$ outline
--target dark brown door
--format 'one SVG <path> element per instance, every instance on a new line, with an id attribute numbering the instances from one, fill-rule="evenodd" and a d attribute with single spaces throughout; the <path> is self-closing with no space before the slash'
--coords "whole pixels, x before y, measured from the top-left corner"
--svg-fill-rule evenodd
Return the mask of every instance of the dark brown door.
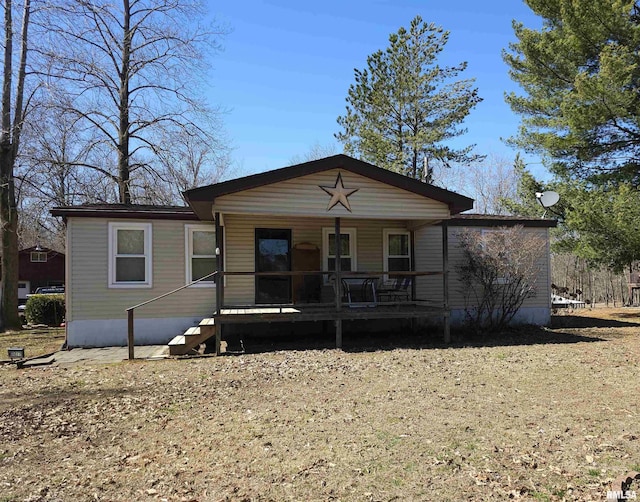
<path id="1" fill-rule="evenodd" d="M 291 271 L 291 229 L 264 229 L 255 229 L 255 272 L 276 272 Z M 271 276 L 257 276 L 255 283 L 255 298 L 256 304 L 272 304 L 291 303 L 291 276 L 269 275 Z"/>

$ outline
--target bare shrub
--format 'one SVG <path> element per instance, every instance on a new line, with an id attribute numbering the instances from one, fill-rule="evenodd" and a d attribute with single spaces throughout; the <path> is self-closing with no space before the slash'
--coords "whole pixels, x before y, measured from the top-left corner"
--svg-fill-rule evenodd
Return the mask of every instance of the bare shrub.
<path id="1" fill-rule="evenodd" d="M 507 327 L 522 306 L 526 299 L 535 296 L 540 273 L 540 264 L 546 252 L 546 241 L 539 235 L 527 231 L 521 226 L 482 231 L 469 229 L 459 233 L 459 244 L 464 258 L 457 267 L 464 299 L 466 322 L 478 333 L 501 330 Z"/>

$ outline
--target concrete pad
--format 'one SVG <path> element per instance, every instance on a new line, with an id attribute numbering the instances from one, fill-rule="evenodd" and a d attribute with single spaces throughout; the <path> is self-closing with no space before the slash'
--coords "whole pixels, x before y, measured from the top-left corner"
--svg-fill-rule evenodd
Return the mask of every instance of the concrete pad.
<path id="1" fill-rule="evenodd" d="M 54 366 L 69 366 L 85 364 L 107 364 L 121 362 L 128 359 L 128 347 L 103 347 L 101 348 L 75 348 L 71 350 L 62 350 L 46 358 L 33 359 L 24 363 L 24 368 L 46 364 L 50 364 Z M 145 360 L 163 359 L 169 357 L 169 348 L 165 345 L 151 345 L 147 346 L 136 346 L 134 352 L 136 360 L 140 359 Z"/>

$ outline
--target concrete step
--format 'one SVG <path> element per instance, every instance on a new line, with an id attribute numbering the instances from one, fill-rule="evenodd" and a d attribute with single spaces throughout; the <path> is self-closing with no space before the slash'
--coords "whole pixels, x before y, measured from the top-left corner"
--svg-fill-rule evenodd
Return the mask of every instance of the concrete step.
<path id="1" fill-rule="evenodd" d="M 191 327 L 186 330 L 183 335 L 179 335 L 173 338 L 168 344 L 170 355 L 183 355 L 187 354 L 201 343 L 205 341 L 209 338 L 215 335 L 215 324 L 206 322 L 203 326 Z"/>

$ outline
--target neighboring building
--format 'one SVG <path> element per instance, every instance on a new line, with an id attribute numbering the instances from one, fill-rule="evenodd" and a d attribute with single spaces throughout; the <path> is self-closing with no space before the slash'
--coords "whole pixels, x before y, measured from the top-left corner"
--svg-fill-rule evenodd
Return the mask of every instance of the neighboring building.
<path id="1" fill-rule="evenodd" d="M 127 341 L 127 309 L 221 269 L 222 273 L 136 310 L 135 339 L 137 344 L 165 343 L 203 318 L 213 318 L 219 339 L 222 326 L 261 322 L 335 321 L 337 344 L 341 344 L 342 321 L 415 318 L 442 323 L 446 340 L 450 321 L 461 322 L 464 308 L 455 273 L 443 274 L 445 268 L 452 272 L 461 255 L 455 241 L 461 228 L 487 229 L 518 224 L 548 240 L 548 229 L 555 221 L 459 214 L 472 208 L 472 199 L 377 167 L 341 154 L 335 156 L 187 191 L 185 195 L 190 207 L 94 205 L 55 208 L 51 214 L 65 218 L 67 226 L 67 346 L 125 345 Z M 519 313 L 519 321 L 540 324 L 549 323 L 551 308 L 549 262 L 548 256 L 539 264 L 541 289 L 535 297 L 527 300 Z M 375 288 L 388 288 L 389 279 L 395 276 L 406 289 L 395 294 L 385 291 L 385 303 L 374 295 Z M 341 245 L 335 246 L 338 233 Z"/>
<path id="2" fill-rule="evenodd" d="M 64 286 L 65 278 L 65 254 L 46 248 L 39 246 L 34 246 L 19 251 L 19 283 L 18 296 L 20 304 L 26 302 L 27 294 L 34 293 L 38 287 L 57 286 Z"/>

